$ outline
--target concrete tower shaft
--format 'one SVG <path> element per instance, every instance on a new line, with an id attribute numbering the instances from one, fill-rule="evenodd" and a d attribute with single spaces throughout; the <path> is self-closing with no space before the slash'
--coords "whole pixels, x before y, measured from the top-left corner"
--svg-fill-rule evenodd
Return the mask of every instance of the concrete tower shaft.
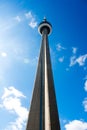
<path id="1" fill-rule="evenodd" d="M 52 72 L 51 62 L 50 57 L 50 53 L 48 39 L 48 34 L 50 34 L 52 29 L 52 27 L 50 23 L 45 20 L 42 22 L 41 22 L 38 28 L 39 31 L 42 36 L 42 42 L 40 51 L 40 55 L 39 58 L 37 71 L 36 76 L 34 87 L 34 89 L 31 103 L 30 110 L 29 114 L 28 119 L 26 130 L 60 130 L 60 126 L 58 113 L 56 99 L 54 85 L 53 77 Z"/>

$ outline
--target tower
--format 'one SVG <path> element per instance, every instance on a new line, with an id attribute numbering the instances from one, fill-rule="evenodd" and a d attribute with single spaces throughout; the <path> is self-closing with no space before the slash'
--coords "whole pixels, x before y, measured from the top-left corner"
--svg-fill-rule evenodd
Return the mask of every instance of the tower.
<path id="1" fill-rule="evenodd" d="M 34 87 L 32 98 L 29 114 L 27 124 L 26 130 L 60 130 L 60 126 L 58 113 L 56 99 L 54 87 L 54 83 L 53 79 L 51 63 L 50 57 L 50 53 L 48 40 L 48 36 L 51 32 L 52 31 L 52 27 L 50 23 L 45 19 L 39 24 L 38 30 L 42 37 L 42 42 L 40 51 L 40 55 L 39 58 L 37 71 L 36 76 Z"/>

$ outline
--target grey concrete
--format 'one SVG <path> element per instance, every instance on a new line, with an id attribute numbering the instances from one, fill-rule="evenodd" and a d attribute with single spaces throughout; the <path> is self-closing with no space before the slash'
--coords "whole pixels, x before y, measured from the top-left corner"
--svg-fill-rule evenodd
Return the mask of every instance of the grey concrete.
<path id="1" fill-rule="evenodd" d="M 38 64 L 37 72 L 36 75 L 36 79 L 35 81 L 33 94 L 30 109 L 27 123 L 26 130 L 60 130 L 60 126 L 58 113 L 56 99 L 54 87 L 54 83 L 53 79 L 51 63 L 50 56 L 49 46 L 48 41 L 48 34 L 50 34 L 52 28 L 50 23 L 49 23 L 45 20 L 39 25 L 39 29 L 38 29 L 42 36 L 42 42 L 41 46 L 39 59 Z"/>

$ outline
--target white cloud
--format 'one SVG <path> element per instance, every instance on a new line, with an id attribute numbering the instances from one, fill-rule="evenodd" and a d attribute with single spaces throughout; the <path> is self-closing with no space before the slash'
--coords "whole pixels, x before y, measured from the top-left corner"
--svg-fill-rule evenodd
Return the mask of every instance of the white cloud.
<path id="1" fill-rule="evenodd" d="M 31 28 L 35 29 L 33 28 L 37 27 L 37 22 L 34 15 L 33 15 L 31 11 L 27 12 L 29 13 L 25 13 L 25 17 L 29 20 L 29 24 L 28 24 Z"/>
<path id="2" fill-rule="evenodd" d="M 21 20 L 20 16 L 17 16 L 13 18 L 18 22 L 21 22 Z"/>
<path id="3" fill-rule="evenodd" d="M 86 79 L 84 86 L 85 91 L 87 91 L 87 81 Z"/>
<path id="4" fill-rule="evenodd" d="M 16 87 L 10 86 L 12 87 L 5 88 L 4 93 L 1 99 L 2 99 L 2 103 L 0 104 L 0 108 L 4 108 L 10 112 L 10 113 L 18 115 L 17 116 L 17 117 L 13 123 L 12 121 L 10 122 L 9 123 L 5 130 L 22 130 L 25 125 L 25 123 L 27 119 L 28 114 L 28 110 L 24 107 L 22 105 L 21 98 L 25 98 L 25 97 L 22 92 L 16 89 L 14 88 Z"/>
<path id="5" fill-rule="evenodd" d="M 0 55 L 3 57 L 7 57 L 7 53 L 5 52 L 1 52 Z"/>
<path id="6" fill-rule="evenodd" d="M 24 58 L 23 61 L 25 64 L 35 65 L 37 63 L 38 57 L 36 57 L 31 59 L 27 58 Z"/>
<path id="7" fill-rule="evenodd" d="M 17 118 L 15 122 L 10 122 L 8 125 L 5 129 L 6 130 L 24 130 L 25 128 L 25 123 L 22 119 L 21 121 L 21 118 Z"/>
<path id="8" fill-rule="evenodd" d="M 86 54 L 84 55 L 83 55 L 77 58 L 76 61 L 80 66 L 83 66 L 84 65 L 87 58 L 87 54 Z"/>
<path id="9" fill-rule="evenodd" d="M 24 58 L 24 62 L 25 64 L 29 64 L 30 62 L 29 58 Z"/>
<path id="10" fill-rule="evenodd" d="M 32 28 L 38 27 L 37 26 L 37 21 L 36 23 L 35 19 L 33 19 L 29 22 L 29 26 Z"/>
<path id="11" fill-rule="evenodd" d="M 65 56 L 61 57 L 57 60 L 59 60 L 59 62 L 63 62 L 64 61 L 64 57 Z"/>
<path id="12" fill-rule="evenodd" d="M 72 51 L 74 55 L 75 53 L 76 55 L 77 49 L 76 47 L 72 47 Z"/>
<path id="13" fill-rule="evenodd" d="M 22 94 L 23 93 L 19 91 L 12 86 L 8 87 L 10 88 L 4 88 L 4 93 L 2 97 L 2 99 L 4 99 L 9 96 L 14 95 L 16 97 L 26 97 Z"/>
<path id="14" fill-rule="evenodd" d="M 27 12 L 29 13 L 25 13 L 26 18 L 29 19 L 33 17 L 31 11 Z"/>
<path id="15" fill-rule="evenodd" d="M 70 67 L 76 64 L 77 62 L 79 65 L 80 66 L 84 66 L 87 58 L 87 54 L 80 56 L 77 58 L 74 56 L 73 55 L 70 59 Z"/>
<path id="16" fill-rule="evenodd" d="M 66 50 L 66 48 L 60 45 L 62 44 L 58 43 L 57 45 L 57 49 L 58 51 L 65 50 Z"/>
<path id="17" fill-rule="evenodd" d="M 83 102 L 84 110 L 86 113 L 87 111 L 87 98 L 85 98 Z"/>
<path id="18" fill-rule="evenodd" d="M 87 122 L 82 121 L 78 120 L 74 120 L 65 125 L 65 129 L 68 130 L 87 130 Z"/>
<path id="19" fill-rule="evenodd" d="M 73 55 L 70 59 L 70 66 L 69 64 L 70 67 L 76 64 L 76 57 L 74 56 Z"/>

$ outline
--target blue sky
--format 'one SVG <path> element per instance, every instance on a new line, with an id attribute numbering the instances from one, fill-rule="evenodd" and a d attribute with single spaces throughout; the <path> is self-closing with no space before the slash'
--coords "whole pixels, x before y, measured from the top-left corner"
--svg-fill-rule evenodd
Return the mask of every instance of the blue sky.
<path id="1" fill-rule="evenodd" d="M 58 0 L 52 1 L 46 0 L 42 1 L 38 0 L 37 1 L 33 0 L 14 0 L 16 1 L 8 0 L 0 0 L 0 130 L 24 130 L 26 125 L 27 118 L 31 100 L 34 83 L 39 53 L 41 42 L 41 37 L 38 32 L 38 25 L 42 20 L 45 15 L 48 20 L 52 25 L 53 30 L 51 35 L 49 36 L 49 40 L 51 56 L 52 64 L 54 79 L 58 108 L 61 126 L 61 130 L 87 130 L 87 0 Z"/>

